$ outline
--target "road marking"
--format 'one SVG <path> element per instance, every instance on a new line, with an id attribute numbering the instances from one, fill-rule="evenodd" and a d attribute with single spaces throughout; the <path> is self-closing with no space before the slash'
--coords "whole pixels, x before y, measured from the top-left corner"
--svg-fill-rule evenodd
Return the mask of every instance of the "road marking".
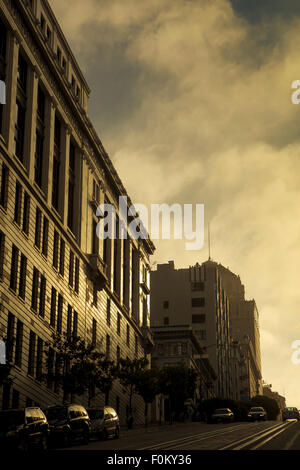
<path id="1" fill-rule="evenodd" d="M 298 431 L 289 442 L 285 445 L 284 450 L 289 450 L 291 448 L 295 441 L 298 437 L 300 435 L 300 431 Z"/>
<path id="2" fill-rule="evenodd" d="M 285 431 L 286 431 L 286 428 L 283 429 L 278 432 L 274 434 L 273 434 L 269 437 L 252 448 L 251 450 L 255 450 L 261 447 L 271 440 L 273 439 L 280 434 Z M 294 424 L 296 423 L 291 423 Z"/>
<path id="3" fill-rule="evenodd" d="M 206 439 L 216 437 L 223 434 L 233 432 L 240 429 L 245 429 L 249 427 L 249 423 L 245 424 L 246 423 L 242 423 L 234 426 L 229 427 L 225 427 L 221 429 L 217 429 L 212 431 L 199 433 L 200 434 L 195 434 L 185 437 L 179 438 L 161 443 L 141 448 L 138 450 L 150 450 L 161 449 L 169 448 L 176 447 L 180 444 L 185 444 L 192 443 L 185 441 L 193 440 L 192 442 L 195 442 Z"/>
<path id="4" fill-rule="evenodd" d="M 265 432 L 263 431 L 247 437 L 236 442 L 226 446 L 218 450 L 224 450 L 230 448 L 232 448 L 231 450 L 241 450 L 250 445 L 271 434 L 273 435 L 277 430 L 282 429 L 282 432 L 288 428 L 288 426 L 292 423 L 288 422 L 290 423 L 285 423 L 278 425 L 273 426 L 266 431 Z M 240 443 L 243 443 L 235 447 L 231 446 L 235 446 Z M 269 440 L 272 438 L 268 439 Z"/>

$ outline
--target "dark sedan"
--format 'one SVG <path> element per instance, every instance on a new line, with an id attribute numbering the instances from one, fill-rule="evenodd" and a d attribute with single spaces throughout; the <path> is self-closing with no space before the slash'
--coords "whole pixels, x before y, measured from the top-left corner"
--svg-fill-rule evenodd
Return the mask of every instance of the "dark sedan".
<path id="1" fill-rule="evenodd" d="M 221 422 L 225 423 L 226 422 L 233 422 L 234 420 L 234 415 L 232 411 L 228 408 L 221 408 L 215 410 L 211 417 L 211 422 L 216 423 Z"/>
<path id="2" fill-rule="evenodd" d="M 266 421 L 267 419 L 267 414 L 263 407 L 252 407 L 249 411 L 248 415 L 247 416 L 249 421 Z"/>

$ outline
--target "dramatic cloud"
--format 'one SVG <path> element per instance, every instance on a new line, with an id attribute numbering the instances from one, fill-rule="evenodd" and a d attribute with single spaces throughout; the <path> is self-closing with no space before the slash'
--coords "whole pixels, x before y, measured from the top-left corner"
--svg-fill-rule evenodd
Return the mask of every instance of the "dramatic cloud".
<path id="1" fill-rule="evenodd" d="M 291 363 L 291 342 L 300 337 L 298 267 L 300 260 L 299 209 L 300 187 L 300 146 L 298 124 L 299 107 L 291 104 L 291 82 L 299 77 L 300 58 L 299 9 L 294 1 L 287 2 L 284 16 L 277 1 L 273 10 L 269 9 L 270 2 L 245 2 L 243 8 L 238 8 L 238 2 L 223 0 L 193 2 L 188 0 L 132 0 L 125 2 L 118 0 L 72 0 L 72 15 L 68 3 L 52 0 L 51 4 L 75 53 L 91 87 L 90 114 L 102 140 L 133 200 L 142 203 L 205 203 L 205 218 L 211 221 L 212 239 L 212 257 L 240 275 L 245 285 L 248 298 L 255 298 L 260 314 L 263 377 L 282 393 L 284 388 L 290 405 L 300 407 L 297 386 L 297 366 Z M 207 246 L 200 252 L 185 252 L 184 242 L 156 242 L 157 250 L 153 260 L 164 262 L 174 258 L 177 267 L 183 267 L 207 259 Z"/>

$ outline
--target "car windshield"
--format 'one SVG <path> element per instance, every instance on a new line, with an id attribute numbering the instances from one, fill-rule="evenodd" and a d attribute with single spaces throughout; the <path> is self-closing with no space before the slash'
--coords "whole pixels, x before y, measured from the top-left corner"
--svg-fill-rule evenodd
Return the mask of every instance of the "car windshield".
<path id="1" fill-rule="evenodd" d="M 263 412 L 264 411 L 263 408 L 259 407 L 254 407 L 249 410 L 252 412 Z"/>
<path id="2" fill-rule="evenodd" d="M 20 410 L 12 410 L 8 411 L 1 411 L 0 414 L 0 429 L 1 431 L 5 431 L 10 428 L 15 426 L 22 425 L 24 422 L 24 411 Z"/>
<path id="3" fill-rule="evenodd" d="M 292 407 L 287 407 L 289 408 L 286 408 L 283 410 L 288 412 L 291 411 L 293 412 L 298 410 L 297 409 Z"/>
<path id="4" fill-rule="evenodd" d="M 227 409 L 219 409 L 215 410 L 214 414 L 226 414 L 224 413 L 228 414 L 230 411 Z"/>
<path id="5" fill-rule="evenodd" d="M 89 418 L 93 420 L 98 419 L 102 419 L 104 414 L 103 415 L 103 410 L 99 410 L 91 409 L 93 410 L 88 410 L 88 412 Z"/>
<path id="6" fill-rule="evenodd" d="M 48 421 L 52 421 L 56 420 L 61 421 L 65 419 L 67 419 L 67 412 L 66 408 L 57 407 L 55 408 L 50 408 L 45 411 L 45 414 L 48 420 Z"/>

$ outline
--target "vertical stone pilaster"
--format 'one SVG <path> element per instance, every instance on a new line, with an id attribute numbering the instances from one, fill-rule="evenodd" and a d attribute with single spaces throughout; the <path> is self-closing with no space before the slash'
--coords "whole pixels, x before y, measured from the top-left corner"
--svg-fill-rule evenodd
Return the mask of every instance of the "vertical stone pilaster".
<path id="1" fill-rule="evenodd" d="M 52 204 L 52 191 L 53 169 L 53 163 L 54 141 L 54 127 L 55 113 L 57 106 L 56 100 L 53 97 L 47 100 L 45 114 L 45 146 L 44 150 L 45 154 L 49 156 L 48 160 L 48 164 L 44 167 L 46 187 L 46 197 L 48 205 L 51 206 Z"/>
<path id="2" fill-rule="evenodd" d="M 7 72 L 6 84 L 7 92 L 7 103 L 4 108 L 5 110 L 4 122 L 5 124 L 4 135 L 7 140 L 8 144 L 8 150 L 10 154 L 14 154 L 15 150 L 15 126 L 17 118 L 17 108 L 16 104 L 17 90 L 18 62 L 19 48 L 21 41 L 21 39 L 17 32 L 13 32 L 9 34 L 8 47 L 7 55 L 12 59 L 8 62 L 9 66 Z"/>
<path id="3" fill-rule="evenodd" d="M 67 227 L 68 215 L 68 199 L 69 177 L 69 160 L 70 144 L 71 128 L 67 125 L 64 126 L 62 126 L 62 137 L 61 154 L 60 185 L 62 189 L 59 206 L 59 211 L 62 217 L 63 223 Z"/>
<path id="4" fill-rule="evenodd" d="M 36 128 L 37 110 L 38 88 L 38 84 L 40 77 L 40 71 L 36 68 L 29 71 L 28 101 L 27 116 L 28 116 L 26 124 L 26 133 L 27 137 L 25 141 L 25 155 L 28 160 L 24 165 L 27 166 L 30 179 L 33 183 L 34 179 L 35 155 L 36 145 Z"/>

